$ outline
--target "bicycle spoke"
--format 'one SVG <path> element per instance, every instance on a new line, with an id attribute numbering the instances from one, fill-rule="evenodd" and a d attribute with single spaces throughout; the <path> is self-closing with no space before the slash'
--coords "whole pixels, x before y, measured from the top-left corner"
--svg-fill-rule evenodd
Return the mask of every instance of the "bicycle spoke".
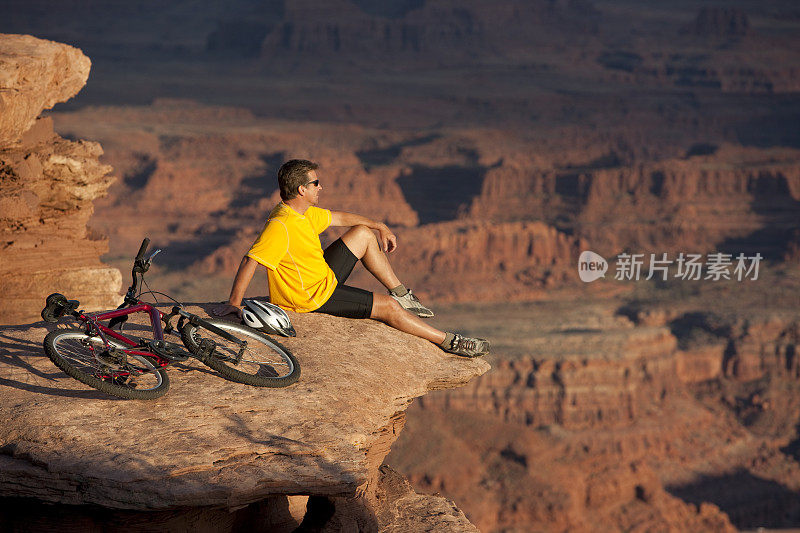
<path id="1" fill-rule="evenodd" d="M 245 326 L 219 320 L 209 320 L 207 322 L 240 340 L 236 342 L 207 328 L 191 325 L 182 330 L 184 343 L 190 350 L 202 355 L 202 345 L 206 345 L 211 340 L 214 344 L 214 351 L 207 356 L 203 355 L 201 361 L 213 368 L 229 379 L 257 386 L 280 387 L 289 385 L 299 379 L 300 371 L 297 361 L 288 349 L 268 337 Z M 240 341 L 248 342 L 242 351 Z"/>
<path id="2" fill-rule="evenodd" d="M 71 364 L 75 369 L 88 375 L 106 381 L 112 382 L 119 386 L 134 389 L 152 389 L 158 387 L 161 382 L 157 366 L 150 364 L 145 364 L 139 356 L 133 356 L 121 350 L 126 356 L 118 356 L 120 360 L 115 360 L 113 356 L 107 355 L 108 360 L 103 360 L 100 355 L 106 350 L 105 344 L 97 337 L 76 336 L 69 338 L 63 338 L 58 346 L 61 356 Z M 121 348 L 112 344 L 112 348 Z"/>

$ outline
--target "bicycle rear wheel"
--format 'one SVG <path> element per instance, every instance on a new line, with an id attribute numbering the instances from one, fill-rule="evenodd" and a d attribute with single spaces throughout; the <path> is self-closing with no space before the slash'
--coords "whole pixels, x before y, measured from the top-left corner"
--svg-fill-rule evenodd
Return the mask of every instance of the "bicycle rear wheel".
<path id="1" fill-rule="evenodd" d="M 265 335 L 246 326 L 220 320 L 204 319 L 209 323 L 238 338 L 247 342 L 247 346 L 237 364 L 237 359 L 240 349 L 239 345 L 214 333 L 208 329 L 188 323 L 182 328 L 182 339 L 186 347 L 198 356 L 202 362 L 230 380 L 254 386 L 269 387 L 284 387 L 296 382 L 300 376 L 300 365 L 289 349 Z M 216 345 L 214 352 L 205 358 L 199 344 L 205 339 L 213 341 Z"/>
<path id="2" fill-rule="evenodd" d="M 53 330 L 44 339 L 45 352 L 55 365 L 71 377 L 87 385 L 112 395 L 127 399 L 154 399 L 162 396 L 169 390 L 169 380 L 165 370 L 154 362 L 152 358 L 146 356 L 125 354 L 121 350 L 125 347 L 119 343 L 110 340 L 112 347 L 120 350 L 109 352 L 100 337 L 87 334 L 84 330 L 75 328 Z"/>

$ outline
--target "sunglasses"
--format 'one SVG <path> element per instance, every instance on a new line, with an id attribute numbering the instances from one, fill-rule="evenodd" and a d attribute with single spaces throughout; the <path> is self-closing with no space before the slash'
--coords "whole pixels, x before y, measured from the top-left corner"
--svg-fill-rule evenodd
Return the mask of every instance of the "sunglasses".
<path id="1" fill-rule="evenodd" d="M 319 179 L 315 179 L 317 180 L 310 181 L 305 184 L 306 187 L 312 184 L 318 187 L 319 187 L 319 183 L 320 181 Z"/>

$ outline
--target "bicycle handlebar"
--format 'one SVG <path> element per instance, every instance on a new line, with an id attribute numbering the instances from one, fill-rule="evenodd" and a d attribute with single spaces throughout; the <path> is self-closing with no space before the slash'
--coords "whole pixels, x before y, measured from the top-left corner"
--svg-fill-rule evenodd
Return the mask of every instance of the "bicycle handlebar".
<path id="1" fill-rule="evenodd" d="M 150 239 L 145 237 L 136 256 L 134 262 L 132 269 L 132 284 L 128 291 L 128 294 L 132 299 L 139 290 L 139 281 L 137 277 L 137 273 L 143 274 L 148 270 L 148 266 L 144 258 L 150 243 Z"/>
<path id="2" fill-rule="evenodd" d="M 135 262 L 139 262 L 143 259 L 148 247 L 149 247 L 150 239 L 146 237 L 142 242 L 142 243 L 138 252 L 135 259 Z"/>

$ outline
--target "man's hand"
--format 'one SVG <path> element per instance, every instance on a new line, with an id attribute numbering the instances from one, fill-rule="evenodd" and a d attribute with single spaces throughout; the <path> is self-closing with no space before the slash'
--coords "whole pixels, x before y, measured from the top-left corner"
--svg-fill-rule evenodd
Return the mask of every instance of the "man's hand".
<path id="1" fill-rule="evenodd" d="M 218 317 L 222 317 L 231 314 L 236 314 L 240 319 L 242 316 L 242 310 L 241 306 L 236 306 L 232 305 L 228 302 L 223 302 L 215 305 L 211 310 L 211 315 Z"/>
<path id="2" fill-rule="evenodd" d="M 389 253 L 396 249 L 397 243 L 397 238 L 389 229 L 385 224 L 381 224 L 378 228 L 379 238 L 383 251 Z"/>

